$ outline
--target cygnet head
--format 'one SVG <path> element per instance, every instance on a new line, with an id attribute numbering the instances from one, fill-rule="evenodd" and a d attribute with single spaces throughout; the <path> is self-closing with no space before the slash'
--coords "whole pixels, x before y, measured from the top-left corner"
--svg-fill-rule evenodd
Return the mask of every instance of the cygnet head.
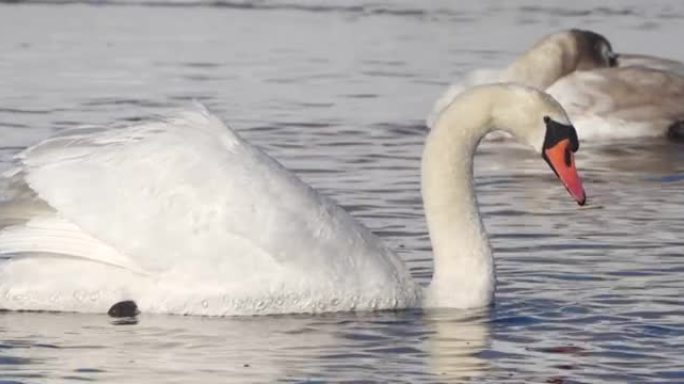
<path id="1" fill-rule="evenodd" d="M 576 40 L 578 52 L 578 57 L 577 70 L 587 70 L 604 67 L 613 67 L 617 66 L 617 59 L 618 55 L 614 52 L 610 43 L 603 35 L 587 30 L 573 29 L 567 32 Z"/>
<path id="2" fill-rule="evenodd" d="M 540 153 L 542 157 L 549 165 L 571 195 L 579 205 L 584 205 L 586 201 L 586 196 L 575 165 L 574 153 L 579 149 L 579 142 L 577 134 L 566 113 L 559 103 L 551 96 L 534 88 L 515 85 L 503 85 L 505 92 L 495 92 L 491 113 L 493 129 L 500 129 L 510 132 L 520 141 L 527 144 Z"/>

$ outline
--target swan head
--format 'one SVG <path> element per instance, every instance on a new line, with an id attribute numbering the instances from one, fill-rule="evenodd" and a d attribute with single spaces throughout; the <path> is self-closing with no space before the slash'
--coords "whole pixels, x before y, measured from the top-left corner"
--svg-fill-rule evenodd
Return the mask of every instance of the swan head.
<path id="1" fill-rule="evenodd" d="M 528 145 L 538 152 L 551 168 L 563 184 L 569 193 L 579 205 L 584 205 L 586 201 L 586 196 L 581 179 L 576 168 L 574 154 L 579 148 L 579 140 L 575 129 L 561 105 L 551 96 L 533 88 L 513 85 L 505 86 L 506 92 L 497 92 L 497 99 L 492 105 L 492 128 L 507 131 L 523 143 Z"/>
<path id="2" fill-rule="evenodd" d="M 571 125 L 567 125 L 559 122 L 548 116 L 543 117 L 546 128 L 545 137 L 542 152 L 542 156 L 562 182 L 572 197 L 576 200 L 579 205 L 584 205 L 586 202 L 586 195 L 575 165 L 574 153 L 579 149 L 579 143 L 575 128 Z"/>
<path id="3" fill-rule="evenodd" d="M 613 50 L 611 43 L 602 35 L 588 30 L 573 29 L 568 32 L 575 40 L 577 48 L 577 61 L 576 70 L 590 70 L 596 68 L 609 67 L 613 67 L 617 66 L 617 55 Z"/>

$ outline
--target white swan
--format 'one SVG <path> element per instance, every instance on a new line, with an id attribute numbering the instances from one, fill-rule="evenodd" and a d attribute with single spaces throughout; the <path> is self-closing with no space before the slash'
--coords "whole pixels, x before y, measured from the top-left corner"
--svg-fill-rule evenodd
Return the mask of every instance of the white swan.
<path id="1" fill-rule="evenodd" d="M 18 166 L 9 176 L 13 191 L 2 207 L 5 226 L 0 233 L 0 307 L 8 309 L 102 312 L 118 301 L 134 299 L 143 312 L 210 315 L 228 315 L 402 308 L 422 305 L 466 308 L 490 304 L 494 290 L 494 267 L 490 248 L 479 214 L 472 186 L 472 157 L 480 139 L 494 128 L 505 129 L 543 155 L 577 201 L 583 205 L 585 197 L 572 157 L 578 145 L 574 130 L 560 105 L 546 94 L 519 85 L 480 86 L 463 94 L 446 109 L 427 139 L 422 162 L 422 193 L 434 252 L 435 274 L 426 293 L 413 281 L 403 263 L 370 232 L 334 203 L 324 198 L 268 156 L 239 137 L 205 110 L 192 111 L 164 121 L 138 123 L 127 127 L 74 129 L 25 150 L 18 158 Z"/>
<path id="2" fill-rule="evenodd" d="M 426 123 L 431 126 L 435 116 L 456 95 L 470 85 L 496 82 L 515 82 L 535 87 L 547 92 L 563 105 L 582 138 L 592 140 L 618 138 L 659 137 L 684 131 L 684 78 L 681 63 L 644 55 L 615 54 L 608 40 L 595 32 L 580 30 L 571 30 L 554 33 L 544 38 L 502 71 L 478 71 L 466 78 L 462 83 L 453 86 L 437 101 Z"/>

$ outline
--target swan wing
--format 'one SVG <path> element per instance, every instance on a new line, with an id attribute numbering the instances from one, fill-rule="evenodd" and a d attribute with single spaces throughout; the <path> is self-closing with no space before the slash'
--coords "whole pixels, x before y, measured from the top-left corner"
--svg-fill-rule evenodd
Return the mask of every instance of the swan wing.
<path id="1" fill-rule="evenodd" d="M 38 195 L 63 216 L 94 236 L 133 258 L 143 268 L 150 271 L 165 270 L 181 263 L 192 255 L 200 255 L 203 263 L 234 261 L 251 255 L 234 255 L 232 251 L 246 252 L 245 247 L 261 250 L 257 253 L 273 263 L 312 267 L 343 268 L 355 263 L 349 258 L 359 257 L 378 258 L 367 253 L 377 252 L 384 258 L 390 258 L 374 236 L 333 203 L 319 194 L 258 149 L 250 145 L 204 109 L 181 114 L 171 119 L 135 124 L 127 127 L 77 129 L 47 140 L 25 151 L 20 157 L 26 182 Z M 350 253 L 339 258 L 331 257 L 346 251 Z M 238 238 L 243 245 L 234 250 Z"/>
<path id="2" fill-rule="evenodd" d="M 173 275 L 177 285 L 199 284 L 223 292 L 232 297 L 262 300 L 278 290 L 280 294 L 301 297 L 298 308 L 284 306 L 277 311 L 310 310 L 315 301 L 342 297 L 350 307 L 361 301 L 370 306 L 373 298 L 383 299 L 381 306 L 405 306 L 416 302 L 419 291 L 402 262 L 382 245 L 374 235 L 330 200 L 319 194 L 263 152 L 246 142 L 206 110 L 200 108 L 163 120 L 137 123 L 121 127 L 92 127 L 69 130 L 26 150 L 18 158 L 21 166 L 13 174 L 21 177 L 34 193 L 56 212 L 53 218 L 30 221 L 21 228 L 7 227 L 4 231 L 5 246 L 16 251 L 31 251 L 24 240 L 37 241 L 46 230 L 58 230 L 70 235 L 34 251 L 69 254 L 163 278 Z M 90 255 L 75 246 L 89 242 L 102 242 L 96 255 Z M 303 302 L 308 296 L 312 303 Z"/>
<path id="3" fill-rule="evenodd" d="M 673 73 L 642 67 L 607 68 L 589 71 L 578 71 L 555 82 L 547 91 L 561 103 L 571 117 L 581 137 L 620 137 L 624 138 L 644 136 L 662 136 L 672 124 L 684 120 L 684 78 Z"/>

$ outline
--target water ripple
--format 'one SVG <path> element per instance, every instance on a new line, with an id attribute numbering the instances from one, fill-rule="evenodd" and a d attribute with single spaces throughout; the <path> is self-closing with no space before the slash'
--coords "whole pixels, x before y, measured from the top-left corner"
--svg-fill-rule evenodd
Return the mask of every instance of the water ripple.
<path id="1" fill-rule="evenodd" d="M 620 46 L 658 52 L 658 44 L 676 46 L 667 36 L 680 36 L 681 6 L 675 1 L 602 4 L 583 0 L 548 5 L 519 0 L 513 2 L 299 1 L 64 1 L 84 6 L 0 4 L 6 52 L 0 59 L 1 134 L 0 163 L 5 170 L 15 153 L 55 130 L 85 124 L 134 121 L 200 100 L 247 138 L 350 211 L 401 256 L 418 282 L 427 286 L 433 270 L 431 248 L 421 205 L 419 166 L 426 130 L 423 119 L 435 97 L 457 76 L 482 66 L 501 66 L 531 41 L 554 28 L 600 25 Z M 437 310 L 213 319 L 143 314 L 134 321 L 121 324 L 102 315 L 0 312 L 0 382 L 108 381 L 113 382 L 253 382 L 568 383 L 683 382 L 684 341 L 683 216 L 684 151 L 682 145 L 659 140 L 627 141 L 605 145 L 584 142 L 577 158 L 589 196 L 589 208 L 577 208 L 539 155 L 507 141 L 484 141 L 475 161 L 477 196 L 496 259 L 498 285 L 495 306 L 475 311 Z"/>

